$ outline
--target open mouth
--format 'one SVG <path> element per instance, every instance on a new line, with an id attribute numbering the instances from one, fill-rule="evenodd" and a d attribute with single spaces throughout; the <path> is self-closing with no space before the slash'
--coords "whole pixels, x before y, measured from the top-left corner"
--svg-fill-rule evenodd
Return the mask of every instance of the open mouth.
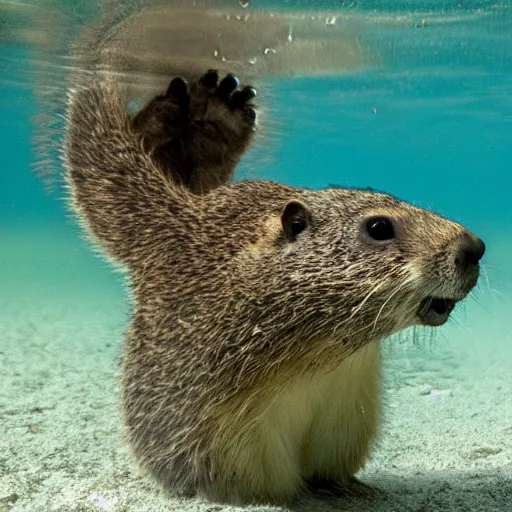
<path id="1" fill-rule="evenodd" d="M 428 297 L 423 299 L 418 310 L 418 315 L 423 324 L 430 326 L 439 326 L 445 323 L 448 319 L 456 304 L 457 300 L 437 297 Z"/>

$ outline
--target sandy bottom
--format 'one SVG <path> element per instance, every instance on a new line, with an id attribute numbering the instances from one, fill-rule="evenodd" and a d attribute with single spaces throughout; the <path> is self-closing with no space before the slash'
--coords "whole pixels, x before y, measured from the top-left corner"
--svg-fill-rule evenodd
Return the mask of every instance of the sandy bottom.
<path id="1" fill-rule="evenodd" d="M 18 230 L 0 234 L 0 512 L 91 511 L 224 511 L 241 510 L 193 500 L 181 500 L 163 495 L 150 480 L 138 471 L 123 441 L 119 410 L 119 361 L 122 333 L 129 315 L 121 281 L 80 243 L 73 232 L 53 232 L 50 228 L 42 234 Z M 359 477 L 384 492 L 373 500 L 351 500 L 332 503 L 312 501 L 292 509 L 299 511 L 362 510 L 367 511 L 512 511 L 512 328 L 511 275 L 500 275 L 494 284 L 504 295 L 495 295 L 483 284 L 481 290 L 456 317 L 456 321 L 438 331 L 433 341 L 428 336 L 417 343 L 389 341 L 385 344 L 385 419 L 381 438 L 370 464 Z M 509 247 L 496 248 L 490 257 L 509 256 Z M 269 507 L 253 507 L 254 511 L 280 510 Z"/>

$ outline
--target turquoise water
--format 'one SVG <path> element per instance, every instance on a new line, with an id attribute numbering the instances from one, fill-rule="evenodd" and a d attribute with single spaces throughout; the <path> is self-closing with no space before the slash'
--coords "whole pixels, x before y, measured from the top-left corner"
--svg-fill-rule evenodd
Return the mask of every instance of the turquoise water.
<path id="1" fill-rule="evenodd" d="M 381 189 L 463 223 L 486 241 L 485 271 L 475 296 L 437 338 L 437 347 L 455 347 L 450 354 L 459 364 L 472 354 L 460 356 L 460 347 L 473 347 L 481 359 L 499 354 L 487 371 L 488 399 L 500 409 L 499 420 L 512 425 L 512 377 L 509 364 L 512 352 L 512 332 L 509 313 L 512 306 L 512 39 L 512 10 L 508 2 L 399 2 L 379 3 L 315 2 L 313 8 L 339 7 L 362 17 L 361 36 L 366 45 L 378 54 L 378 65 L 340 76 L 261 80 L 272 100 L 268 115 L 275 122 L 265 138 L 243 161 L 238 177 L 269 178 L 290 184 L 317 188 L 330 184 Z M 0 171 L 0 362 L 5 383 L 0 395 L 3 412 L 20 407 L 33 408 L 52 400 L 50 395 L 67 388 L 76 391 L 76 361 L 85 360 L 88 370 L 95 371 L 93 363 L 106 345 L 114 347 L 106 356 L 110 385 L 115 379 L 115 363 L 128 310 L 121 277 L 94 255 L 68 211 L 59 188 L 50 194 L 31 170 L 38 157 L 33 148 L 34 117 L 40 110 L 34 90 L 33 67 L 39 65 L 48 48 L 16 36 L 0 38 L 0 144 L 2 160 Z M 27 490 L 11 492 L 5 457 L 0 465 L 0 510 L 31 510 Z M 406 367 L 429 368 L 437 356 L 422 350 L 406 354 Z M 31 436 L 26 417 L 20 412 L 3 425 L 20 436 Z M 94 388 L 94 396 L 114 394 L 81 376 L 81 401 Z M 66 8 L 77 24 L 87 19 L 87 7 Z M 0 15 L 10 22 L 17 15 L 11 4 L 0 5 Z M 63 410 L 59 428 L 72 428 L 74 412 Z M 509 470 L 512 452 L 504 450 L 498 466 Z M 44 382 L 56 378 L 64 379 L 57 391 L 46 389 Z M 287 9 L 312 7 L 312 1 L 287 3 Z M 75 362 L 69 374 L 60 362 L 62 357 Z M 50 344 L 64 332 L 70 343 Z M 39 335 L 49 339 L 46 352 L 37 341 Z M 475 431 L 481 432 L 486 419 L 475 419 Z M 101 407 L 115 407 L 114 397 L 100 403 Z M 54 510 L 74 510 L 70 500 Z M 40 449 L 26 442 L 37 461 Z M 64 84 L 57 80 L 54 87 L 66 94 Z M 82 326 L 78 337 L 68 325 Z M 61 492 L 48 485 L 41 492 Z M 49 501 L 36 510 L 50 510 Z M 470 426 L 473 417 L 469 409 L 466 420 Z M 94 340 L 87 342 L 87 327 Z M 30 452 L 22 461 L 32 460 Z M 499 393 L 506 391 L 504 403 Z"/>

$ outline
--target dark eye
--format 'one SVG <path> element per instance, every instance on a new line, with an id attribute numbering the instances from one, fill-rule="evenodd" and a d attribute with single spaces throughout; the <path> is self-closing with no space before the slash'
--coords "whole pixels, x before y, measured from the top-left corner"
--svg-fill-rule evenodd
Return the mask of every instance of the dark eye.
<path id="1" fill-rule="evenodd" d="M 284 234 L 288 241 L 294 242 L 301 233 L 307 229 L 310 224 L 311 217 L 307 208 L 302 202 L 295 200 L 290 200 L 285 206 L 281 215 L 281 220 Z"/>
<path id="2" fill-rule="evenodd" d="M 385 217 L 376 217 L 367 221 L 366 225 L 366 229 L 369 236 L 373 239 L 379 241 L 383 241 L 393 239 L 395 235 L 393 224 L 391 220 Z"/>
<path id="3" fill-rule="evenodd" d="M 293 236 L 294 237 L 298 236 L 302 231 L 304 231 L 307 226 L 305 219 L 299 218 L 295 218 L 297 219 L 292 219 L 290 223 L 290 231 Z"/>

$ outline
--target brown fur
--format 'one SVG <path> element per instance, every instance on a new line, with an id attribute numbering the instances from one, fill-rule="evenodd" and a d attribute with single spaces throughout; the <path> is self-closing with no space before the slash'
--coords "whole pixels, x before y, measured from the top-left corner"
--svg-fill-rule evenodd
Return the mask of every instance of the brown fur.
<path id="1" fill-rule="evenodd" d="M 201 103 L 211 115 L 191 139 L 180 139 L 179 130 L 172 135 L 185 151 L 171 154 L 171 165 L 160 150 L 168 141 L 157 124 L 177 126 L 173 101 L 158 97 L 166 117 L 152 102 L 136 121 L 130 119 L 112 77 L 96 77 L 76 86 L 70 95 L 65 160 L 74 206 L 97 243 L 129 272 L 135 308 L 127 338 L 123 367 L 123 405 L 129 441 L 139 462 L 166 487 L 187 494 L 199 493 L 217 501 L 290 503 L 318 481 L 342 488 L 350 484 L 355 473 L 363 467 L 378 431 L 380 402 L 379 378 L 380 370 L 379 339 L 419 322 L 419 302 L 429 295 L 463 299 L 476 283 L 479 265 L 462 266 L 456 262 L 463 240 L 475 240 L 462 226 L 381 193 L 348 189 L 303 190 L 268 181 L 228 184 L 234 167 L 253 136 L 239 110 L 222 107 L 214 96 L 193 84 L 191 102 Z M 364 233 L 365 220 L 377 214 L 392 218 L 397 236 L 390 242 L 377 242 Z M 306 230 L 294 237 L 291 222 L 299 217 L 307 220 Z M 206 125 L 211 122 L 219 129 L 211 131 Z"/>

